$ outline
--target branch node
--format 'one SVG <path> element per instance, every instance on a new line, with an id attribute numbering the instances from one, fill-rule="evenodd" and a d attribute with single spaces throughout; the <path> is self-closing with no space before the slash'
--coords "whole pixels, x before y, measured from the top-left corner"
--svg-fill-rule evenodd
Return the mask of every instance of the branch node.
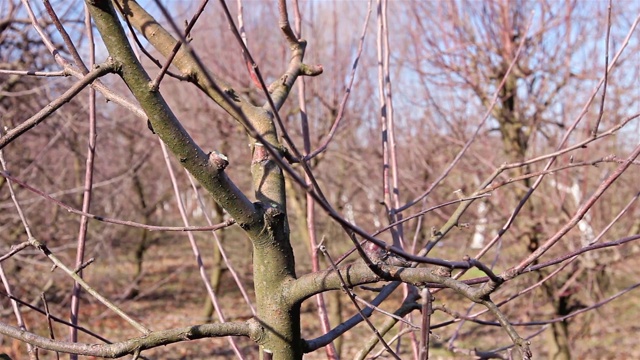
<path id="1" fill-rule="evenodd" d="M 214 151 L 210 152 L 209 155 L 209 162 L 219 170 L 223 170 L 227 167 L 229 163 L 228 161 L 228 157 L 221 153 L 214 150 Z"/>
<path id="2" fill-rule="evenodd" d="M 75 269 L 74 268 L 74 273 L 78 274 L 79 273 L 95 261 L 95 258 L 91 258 L 85 262 L 81 264 Z"/>
<path id="3" fill-rule="evenodd" d="M 308 65 L 304 63 L 300 64 L 300 73 L 301 75 L 310 76 L 317 76 L 323 73 L 324 70 L 322 65 L 319 64 L 315 65 Z"/>

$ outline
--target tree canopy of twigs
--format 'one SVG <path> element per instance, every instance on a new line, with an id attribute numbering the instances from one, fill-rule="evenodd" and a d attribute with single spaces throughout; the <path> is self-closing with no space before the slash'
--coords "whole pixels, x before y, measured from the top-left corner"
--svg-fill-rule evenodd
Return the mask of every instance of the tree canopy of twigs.
<path id="1" fill-rule="evenodd" d="M 634 331 L 625 314 L 612 309 L 618 303 L 640 312 L 632 300 L 640 283 L 640 272 L 633 264 L 639 256 L 640 80 L 638 29 L 640 6 L 629 1 L 350 1 L 280 0 L 272 2 L 88 0 L 84 2 L 8 0 L 0 4 L 0 271 L 2 306 L 0 350 L 16 358 L 81 357 L 174 357 L 163 349 L 183 349 L 188 358 L 233 357 L 242 359 L 365 358 L 426 359 L 440 355 L 509 359 L 585 357 L 592 341 L 607 344 L 606 335 Z M 640 357 L 638 344 L 611 344 L 589 355 L 597 358 L 611 352 Z"/>

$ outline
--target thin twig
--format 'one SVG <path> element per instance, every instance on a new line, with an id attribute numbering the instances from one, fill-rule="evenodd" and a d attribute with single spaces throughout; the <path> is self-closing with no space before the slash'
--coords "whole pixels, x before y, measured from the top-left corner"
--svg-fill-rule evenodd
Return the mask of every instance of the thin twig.
<path id="1" fill-rule="evenodd" d="M 609 59 L 609 46 L 610 40 L 611 20 L 612 4 L 612 0 L 609 0 L 607 11 L 607 27 L 605 39 L 605 62 L 603 90 L 598 117 L 595 125 L 592 131 L 592 136 L 594 137 L 597 135 L 599 126 L 603 116 L 606 96 L 609 73 L 608 67 Z"/>
<path id="2" fill-rule="evenodd" d="M 391 153 L 389 135 L 389 110 L 388 97 L 386 96 L 385 79 L 385 61 L 384 40 L 385 26 L 383 22 L 383 0 L 377 0 L 377 29 L 376 48 L 378 76 L 377 80 L 378 95 L 380 104 L 379 109 L 382 159 L 381 169 L 382 181 L 382 197 L 388 220 L 391 224 L 396 221 L 391 200 L 391 192 L 396 189 L 391 189 L 390 178 L 390 170 L 391 172 L 390 159 Z M 404 247 L 394 227 L 390 227 L 393 245 L 400 248 Z"/>
<path id="3" fill-rule="evenodd" d="M 488 251 L 509 229 L 525 204 L 542 182 L 545 176 L 544 174 L 539 176 L 526 194 L 520 201 L 496 236 L 476 255 L 478 259 Z M 602 78 L 594 88 L 586 102 L 578 115 L 566 131 L 556 148 L 556 153 L 563 148 L 573 132 L 584 117 L 595 98 L 600 87 L 606 79 Z M 635 19 L 630 28 L 620 48 L 609 65 L 608 72 L 616 65 L 617 61 L 630 41 L 631 37 L 640 21 L 640 13 Z M 548 170 L 557 158 L 557 154 L 550 157 L 542 171 Z"/>
<path id="4" fill-rule="evenodd" d="M 283 137 L 287 144 L 298 158 L 301 158 L 300 153 L 288 133 L 279 115 L 278 108 L 274 102 L 261 74 L 259 67 L 251 55 L 246 45 L 242 40 L 242 38 L 235 24 L 227 6 L 225 0 L 220 0 L 220 4 L 234 36 L 242 49 L 244 56 L 246 56 L 251 65 L 253 71 L 267 100 L 269 106 L 281 132 Z"/>
<path id="5" fill-rule="evenodd" d="M 474 196 L 467 198 L 454 200 L 443 203 L 423 210 L 417 213 L 402 219 L 398 222 L 406 222 L 415 218 L 420 217 L 427 213 L 440 208 L 454 204 L 485 197 L 490 196 L 489 194 L 481 194 L 483 195 Z M 356 251 L 355 246 L 342 255 L 335 261 L 338 265 L 354 252 Z M 397 225 L 396 223 L 392 223 L 376 231 L 369 236 L 374 237 L 382 233 L 387 230 L 391 227 Z M 363 245 L 367 242 L 364 239 L 359 245 Z"/>
<path id="6" fill-rule="evenodd" d="M 358 313 L 334 328 L 328 333 L 317 338 L 307 341 L 308 350 L 312 351 L 324 346 L 343 334 L 350 330 L 364 320 L 362 316 Z M 369 303 L 376 305 L 380 304 L 388 297 L 400 286 L 401 282 L 395 281 L 383 287 L 380 293 Z M 366 308 L 361 312 L 366 316 L 371 316 L 374 310 L 370 308 Z"/>
<path id="7" fill-rule="evenodd" d="M 64 70 L 58 71 L 46 72 L 48 71 L 21 70 L 16 70 L 0 69 L 0 74 L 15 75 L 29 76 L 48 77 L 67 77 L 71 75 L 70 73 Z"/>
<path id="8" fill-rule="evenodd" d="M 21 0 L 26 10 L 32 25 L 41 38 L 47 49 L 51 54 L 58 65 L 64 68 L 63 71 L 68 73 L 79 79 L 83 79 L 87 75 L 88 71 L 79 70 L 73 67 L 65 58 L 61 56 L 59 51 L 45 32 L 40 26 L 30 5 L 29 1 L 25 0 Z M 109 100 L 120 105 L 129 110 L 137 116 L 146 119 L 144 112 L 140 107 L 124 97 L 115 93 L 98 80 L 96 80 L 90 85 L 99 91 Z"/>
<path id="9" fill-rule="evenodd" d="M 521 337 L 516 331 L 507 318 L 492 301 L 488 300 L 484 300 L 481 302 L 497 319 L 501 326 L 507 333 L 512 340 L 523 360 L 528 360 L 532 358 L 532 354 L 529 346 L 529 342 Z"/>
<path id="10" fill-rule="evenodd" d="M 491 195 L 487 193 L 488 194 L 480 194 L 472 196 L 450 201 L 446 202 L 440 204 L 420 211 L 407 217 L 390 224 L 378 230 L 371 234 L 371 236 L 376 236 L 387 230 L 392 227 L 405 222 L 424 215 L 429 212 L 451 205 L 472 200 L 488 197 Z"/>
<path id="11" fill-rule="evenodd" d="M 530 255 L 514 268 L 507 271 L 506 276 L 510 278 L 516 273 L 522 272 L 562 238 L 564 235 L 576 225 L 593 205 L 620 175 L 622 175 L 635 159 L 640 155 L 640 143 L 624 163 L 614 170 L 612 174 L 604 181 L 600 185 L 591 197 L 585 202 L 581 206 L 569 222 Z"/>
<path id="12" fill-rule="evenodd" d="M 189 240 L 199 271 L 201 279 L 214 306 L 220 322 L 225 324 L 226 320 L 217 297 L 209 281 L 199 249 L 192 232 L 187 232 L 187 236 Z M 189 223 L 185 208 L 181 198 L 181 194 L 170 160 L 169 153 L 166 146 L 162 140 L 158 138 L 159 143 L 161 148 L 174 192 L 177 205 L 182 219 L 185 226 L 188 227 Z M 228 340 L 234 352 L 239 359 L 244 359 L 244 357 L 237 345 L 235 339 L 232 337 L 227 337 Z"/>
<path id="13" fill-rule="evenodd" d="M 11 306 L 15 315 L 17 324 L 22 331 L 28 331 L 28 329 L 22 315 L 22 313 L 16 301 L 10 299 Z M 4 286 L 6 293 L 11 295 L 12 293 L 11 287 L 7 278 L 3 267 L 0 262 L 0 279 Z M 37 348 L 31 344 L 27 343 L 27 350 L 30 359 L 38 359 Z"/>
<path id="14" fill-rule="evenodd" d="M 399 351 L 400 340 L 405 334 L 414 332 L 414 330 L 410 328 L 406 328 L 404 329 L 400 329 L 397 334 L 396 334 L 390 339 L 389 344 L 393 344 L 395 341 L 396 345 L 396 351 Z M 372 356 L 373 359 L 377 359 L 381 357 L 382 355 L 386 350 L 384 349 L 380 349 L 377 353 Z"/>
<path id="15" fill-rule="evenodd" d="M 150 87 L 152 91 L 157 91 L 164 76 L 167 72 L 170 65 L 177 54 L 182 44 L 182 40 L 178 40 L 166 60 L 160 71 L 151 83 Z M 186 27 L 184 37 L 188 39 L 191 31 L 197 21 L 204 10 L 209 0 L 202 0 L 200 5 Z"/>
<path id="16" fill-rule="evenodd" d="M 93 189 L 94 162 L 97 136 L 96 129 L 96 98 L 95 89 L 89 87 L 89 130 L 83 194 L 82 212 L 89 213 Z M 76 274 L 82 278 L 82 269 L 89 264 L 83 266 L 85 251 L 86 237 L 88 229 L 88 222 L 89 218 L 85 216 L 81 216 L 77 242 L 76 259 Z M 84 7 L 85 23 L 89 45 L 89 68 L 93 68 L 95 61 L 95 45 L 91 18 L 86 3 Z M 74 283 L 71 296 L 70 315 L 70 319 L 73 324 L 77 326 L 80 302 L 80 286 L 76 283 Z M 62 34 L 68 47 L 71 51 L 77 66 L 84 66 L 80 57 L 64 28 L 60 25 L 59 30 Z M 70 327 L 70 338 L 72 342 L 78 341 L 76 327 Z M 57 15 L 49 5 L 48 10 L 51 17 L 57 19 Z M 71 355 L 72 360 L 77 359 L 77 355 Z"/>
<path id="17" fill-rule="evenodd" d="M 502 165 L 497 171 L 498 172 L 515 168 L 522 167 L 544 160 L 557 157 L 575 150 L 587 147 L 587 145 L 597 140 L 614 134 L 624 127 L 630 122 L 640 117 L 640 113 L 636 113 L 625 118 L 605 132 L 598 134 L 594 137 L 589 137 L 583 140 L 565 148 L 559 147 L 556 151 L 527 160 Z M 497 175 L 498 174 L 492 174 L 492 176 Z M 544 175 L 544 172 L 540 173 Z M 542 171 L 549 170 L 546 169 Z"/>
<path id="18" fill-rule="evenodd" d="M 55 266 L 59 267 L 73 279 L 77 282 L 90 294 L 129 323 L 135 328 L 145 334 L 147 334 L 151 331 L 132 318 L 114 304 L 92 288 L 80 277 L 57 258 L 45 245 L 41 243 L 32 235 L 30 227 L 26 218 L 18 201 L 12 186 L 12 179 L 8 178 L 8 183 L 11 196 L 16 206 L 16 209 L 21 220 L 30 244 L 34 247 L 39 250 L 53 262 Z M 6 167 L 1 151 L 0 154 L 0 161 L 2 164 L 3 170 L 6 171 Z"/>
<path id="19" fill-rule="evenodd" d="M 530 272 L 535 271 L 563 262 L 572 258 L 578 255 L 592 251 L 621 245 L 633 241 L 640 240 L 640 234 L 629 236 L 614 241 L 591 245 L 582 248 L 549 261 L 548 261 L 526 268 L 525 272 Z"/>
<path id="20" fill-rule="evenodd" d="M 560 317 L 544 320 L 521 322 L 514 322 L 510 325 L 522 327 L 546 325 L 554 323 L 563 322 L 569 319 L 592 310 L 599 308 L 633 290 L 640 288 L 640 283 L 636 283 L 607 298 L 585 307 Z M 464 320 L 482 325 L 501 327 L 500 322 L 481 320 L 476 318 L 490 310 L 486 309 L 469 316 L 462 315 L 445 307 L 438 307 L 438 310 L 442 311 L 452 316 L 456 320 L 440 323 L 432 326 L 432 328 L 441 328 L 454 322 L 460 321 Z M 495 306 L 502 306 L 505 302 L 503 301 Z"/>
<path id="21" fill-rule="evenodd" d="M 22 250 L 30 246 L 29 242 L 25 241 L 17 245 L 12 245 L 11 248 L 10 252 L 0 258 L 0 263 L 5 260 L 11 257 Z"/>
<path id="22" fill-rule="evenodd" d="M 106 62 L 97 66 L 79 81 L 73 85 L 60 96 L 35 114 L 14 128 L 8 131 L 5 135 L 0 138 L 0 150 L 7 145 L 23 134 L 43 121 L 50 115 L 77 95 L 81 91 L 97 79 L 107 74 L 115 71 L 115 65 L 109 60 Z"/>
<path id="23" fill-rule="evenodd" d="M 237 106 L 216 83 L 211 75 L 208 71 L 204 71 L 203 74 L 207 82 L 207 86 L 217 93 L 233 111 L 234 114 L 238 114 L 238 119 L 244 125 L 250 136 L 259 141 L 269 153 L 274 161 L 294 179 L 307 193 L 311 194 L 321 207 L 326 211 L 328 215 L 339 223 L 347 233 L 351 241 L 357 246 L 359 255 L 363 258 L 373 271 L 377 269 L 359 244 L 355 237 L 355 233 L 361 236 L 368 236 L 363 230 L 359 229 L 349 222 L 337 212 L 333 208 L 326 199 L 311 172 L 305 162 L 301 163 L 304 170 L 308 174 L 314 185 L 313 189 L 308 187 L 306 183 L 294 169 L 285 162 L 280 154 L 280 150 L 275 148 L 265 137 L 258 132 L 249 120 L 244 112 L 240 110 Z M 203 62 L 184 39 L 182 38 L 185 50 L 191 55 L 197 66 L 201 69 L 205 69 Z M 158 4 L 165 17 L 174 31 L 181 36 L 179 29 L 162 4 Z M 368 237 L 370 241 L 374 242 L 380 246 L 386 247 L 386 243 L 382 241 Z"/>
<path id="24" fill-rule="evenodd" d="M 528 341 L 530 340 L 541 334 L 549 328 L 549 325 L 545 325 L 538 330 L 531 334 L 524 338 Z M 495 352 L 508 350 L 514 347 L 513 343 L 508 345 L 490 351 L 496 351 Z M 507 352 L 508 357 L 504 358 L 509 360 L 513 359 L 511 352 Z M 479 357 L 482 355 L 477 353 L 479 351 L 475 351 L 477 355 L 475 355 Z"/>
<path id="25" fill-rule="evenodd" d="M 383 35 L 382 62 L 384 75 L 382 79 L 385 89 L 385 99 L 384 103 L 385 109 L 388 133 L 386 134 L 388 143 L 389 161 L 391 180 L 390 188 L 391 192 L 391 196 L 389 206 L 389 215 L 391 222 L 397 222 L 402 219 L 402 214 L 396 211 L 400 206 L 399 171 L 397 149 L 395 135 L 395 126 L 392 87 L 390 68 L 390 54 L 389 27 L 387 15 L 388 11 L 388 0 L 382 0 L 382 9 L 381 14 Z M 404 249 L 404 232 L 403 223 L 399 223 L 391 232 L 398 246 Z"/>
<path id="26" fill-rule="evenodd" d="M 74 272 L 74 270 L 68 267 L 43 244 L 34 238 L 30 238 L 30 244 L 39 250 L 53 262 L 55 266 L 61 269 L 81 286 L 86 291 L 104 305 L 126 321 L 136 329 L 144 334 L 148 334 L 152 331 L 131 317 L 109 300 L 94 289 Z"/>
<path id="27" fill-rule="evenodd" d="M 175 343 L 205 338 L 232 336 L 244 336 L 259 335 L 259 325 L 252 320 L 242 322 L 236 322 L 203 324 L 157 331 L 139 337 L 131 338 L 120 342 L 109 344 L 72 343 L 58 340 L 54 341 L 48 338 L 10 326 L 0 322 L 0 333 L 23 342 L 31 343 L 42 349 L 95 357 L 107 357 L 111 358 L 120 357 L 147 349 Z"/>
<path id="28" fill-rule="evenodd" d="M 354 295 L 351 291 L 346 284 L 342 275 L 337 267 L 335 263 L 330 256 L 324 245 L 320 245 L 319 249 L 327 258 L 329 261 L 333 270 L 335 271 L 338 276 L 340 280 L 341 286 L 343 290 L 348 296 L 356 308 L 356 309 L 362 318 L 367 324 L 375 335 L 391 356 L 398 360 L 401 358 L 392 350 L 379 332 L 376 328 L 371 322 L 368 317 L 363 314 L 362 310 L 355 299 Z"/>
<path id="29" fill-rule="evenodd" d="M 56 47 L 42 28 L 41 28 L 28 0 L 21 0 L 22 3 L 32 24 L 32 25 L 43 41 L 44 44 L 47 49 L 54 57 L 57 63 L 66 69 L 70 67 L 70 63 L 64 58 L 60 54 Z"/>
<path id="30" fill-rule="evenodd" d="M 316 228 L 316 221 L 315 200 L 308 192 L 306 195 L 306 218 L 307 232 L 309 239 L 309 246 L 311 253 L 312 272 L 320 271 L 320 265 L 317 248 L 318 248 Z M 311 150 L 311 144 L 309 127 L 307 113 L 305 93 L 305 79 L 302 77 L 297 80 L 298 92 L 298 103 L 300 110 L 300 123 L 303 140 L 303 145 L 305 158 Z M 324 295 L 323 293 L 315 295 L 318 312 L 318 317 L 323 333 L 327 333 L 331 330 L 331 326 Z M 294 0 L 294 9 L 295 34 L 292 34 L 294 39 L 301 38 L 302 34 L 302 21 L 298 1 Z M 325 347 L 327 358 L 331 360 L 338 360 L 339 356 L 338 352 L 333 342 Z M 305 174 L 305 181 L 312 187 L 312 180 L 306 172 Z M 286 13 L 286 4 L 280 6 Z M 288 18 L 285 13 L 282 17 L 288 21 Z M 240 15 L 241 8 L 239 8 L 239 23 L 241 19 Z M 290 25 L 286 25 L 290 30 Z"/>
<path id="31" fill-rule="evenodd" d="M 22 187 L 48 200 L 74 214 L 88 217 L 97 221 L 108 223 L 145 229 L 151 231 L 176 231 L 180 232 L 203 231 L 215 231 L 235 224 L 235 220 L 229 219 L 222 223 L 210 226 L 192 226 L 188 227 L 166 226 L 159 226 L 143 224 L 131 221 L 128 221 L 105 217 L 81 211 L 74 208 L 31 186 L 11 175 L 5 171 L 0 171 L 0 175 L 16 183 Z"/>
<path id="32" fill-rule="evenodd" d="M 640 240 L 640 234 L 637 234 L 618 239 L 613 241 L 587 246 L 571 252 L 554 259 L 533 266 L 527 267 L 527 269 L 517 276 L 527 273 L 537 271 L 563 262 L 572 258 L 578 255 L 592 251 L 597 250 L 620 246 L 629 242 Z M 485 283 L 489 281 L 489 277 L 481 277 L 468 280 L 463 280 L 462 283 L 469 285 L 473 285 Z M 431 288 L 436 288 L 441 289 L 446 287 L 445 285 L 434 283 L 428 283 L 427 285 Z M 505 282 L 511 280 L 505 278 Z"/>
<path id="33" fill-rule="evenodd" d="M 395 320 L 407 325 L 414 330 L 420 329 L 419 327 L 407 320 L 402 317 L 389 312 L 363 299 L 359 296 L 353 292 L 354 297 L 357 301 L 374 310 L 391 318 L 395 319 Z"/>
<path id="34" fill-rule="evenodd" d="M 128 16 L 128 12 L 125 12 L 118 1 L 114 1 L 113 3 L 118 9 L 118 10 L 122 15 L 129 30 L 131 37 L 136 44 L 138 49 L 154 64 L 159 68 L 161 68 L 164 66 L 153 55 L 146 50 L 140 41 L 133 28 L 131 24 Z M 166 74 L 181 81 L 188 80 L 188 78 L 174 73 L 168 70 L 165 70 Z M 139 52 L 136 52 L 138 60 L 140 60 Z M 135 48 L 132 49 L 135 51 Z"/>
<path id="35" fill-rule="evenodd" d="M 84 262 L 79 265 L 74 269 L 74 273 L 78 274 L 94 262 L 95 262 L 95 258 L 91 258 Z"/>
<path id="36" fill-rule="evenodd" d="M 546 159 L 551 159 L 544 169 L 536 174 L 540 176 L 525 197 L 511 214 L 509 219 L 496 236 L 475 255 L 475 259 L 479 259 L 485 254 L 500 240 L 502 236 L 510 227 L 517 214 L 526 200 L 538 186 L 542 176 L 545 176 L 550 170 L 551 165 L 556 157 L 560 155 L 581 147 L 601 137 L 608 136 L 615 133 L 632 120 L 640 117 L 640 113 L 629 116 L 616 126 L 603 133 L 598 134 L 595 138 L 590 137 L 574 145 L 561 150 L 557 150 L 556 152 L 518 163 L 507 164 L 500 167 L 484 181 L 477 193 L 483 193 L 488 190 L 493 182 L 504 170 L 523 166 Z M 464 270 L 454 276 L 457 278 L 465 274 Z M 611 160 L 618 162 L 620 161 L 615 157 Z M 571 128 L 574 128 L 577 124 L 575 121 Z M 556 149 L 562 149 L 562 144 Z M 631 161 L 631 164 L 635 164 L 635 161 Z M 622 160 L 623 163 L 629 160 Z"/>
<path id="37" fill-rule="evenodd" d="M 31 238 L 31 233 L 25 216 L 15 194 L 11 181 L 7 180 L 7 185 L 9 189 L 10 195 L 15 205 L 16 209 L 28 236 Z M 12 300 L 10 301 L 17 323 L 21 331 L 28 331 L 28 330 L 24 321 L 19 307 L 16 301 Z M 7 294 L 12 296 L 12 290 L 3 268 L 2 263 L 0 263 L 0 278 Z M 38 356 L 37 349 L 31 344 L 27 343 L 27 349 L 30 359 L 37 360 Z M 2 149 L 0 151 L 0 164 L 2 169 L 6 171 L 7 167 Z"/>
<path id="38" fill-rule="evenodd" d="M 498 285 L 502 283 L 504 280 L 500 277 L 495 274 L 490 268 L 481 262 L 476 259 L 469 258 L 468 260 L 470 264 L 478 269 L 487 275 L 490 279 L 490 280 Z"/>
<path id="39" fill-rule="evenodd" d="M 420 309 L 420 305 L 415 302 L 418 298 L 417 294 L 413 293 L 406 298 L 404 300 L 401 306 L 394 312 L 395 316 L 387 319 L 383 324 L 379 326 L 379 332 L 383 335 L 387 335 L 397 323 L 398 319 L 407 315 L 416 310 Z M 367 355 L 372 351 L 379 341 L 378 337 L 373 336 L 364 343 L 361 349 L 354 358 L 358 360 L 364 360 Z M 399 329 L 397 333 L 388 343 L 391 344 L 395 341 L 400 339 L 401 336 L 407 333 L 413 333 L 420 328 L 412 325 L 403 329 Z M 387 350 L 383 347 L 379 352 L 370 358 L 376 359 Z M 396 344 L 396 347 L 399 343 L 399 340 Z M 400 351 L 398 347 L 396 351 Z"/>
<path id="40" fill-rule="evenodd" d="M 43 292 L 41 296 L 41 297 L 46 315 L 47 319 L 47 324 L 49 332 L 49 335 L 52 340 L 55 340 L 55 337 L 52 325 L 52 320 L 46 296 Z M 60 360 L 60 357 L 59 352 L 56 352 L 56 359 Z"/>
<path id="41" fill-rule="evenodd" d="M 625 160 L 619 159 L 614 155 L 610 155 L 591 161 L 575 162 L 553 168 L 548 170 L 535 172 L 507 179 L 503 181 L 497 182 L 477 192 L 479 194 L 483 194 L 490 193 L 501 187 L 511 183 L 524 180 L 543 175 L 553 174 L 570 168 L 588 166 L 596 166 L 602 163 L 616 163 L 621 164 L 625 162 Z M 632 161 L 631 163 L 635 165 L 640 165 L 640 162 Z"/>
<path id="42" fill-rule="evenodd" d="M 43 0 L 43 3 L 47 12 L 49 15 L 54 25 L 60 34 L 64 42 L 76 65 L 83 73 L 87 73 L 88 69 L 85 65 L 80 56 L 68 33 L 65 29 L 56 13 L 53 9 L 49 1 L 50 0 Z M 93 48 L 92 42 L 92 37 L 89 37 L 90 44 L 90 48 Z M 91 32 L 91 26 L 85 29 L 87 32 Z M 89 68 L 93 65 L 91 64 Z"/>
<path id="43" fill-rule="evenodd" d="M 139 156 L 137 162 L 127 168 L 126 170 L 119 174 L 108 179 L 93 184 L 93 188 L 104 187 L 131 177 L 137 173 L 147 161 L 152 150 L 148 149 L 143 155 Z M 36 167 L 36 163 L 46 154 L 56 140 L 57 141 L 62 135 L 62 132 L 58 131 L 56 135 L 45 147 L 41 149 L 40 154 L 35 157 L 28 166 L 21 170 L 21 175 L 25 176 Z M 51 192 L 48 195 L 54 198 L 65 195 L 74 194 L 85 191 L 83 186 L 78 186 L 69 189 Z M 21 200 L 21 205 L 33 204 L 47 199 L 40 196 Z M 6 208 L 10 208 L 14 205 L 9 202 L 0 203 L 0 209 Z M 66 126 L 70 125 L 69 121 L 65 125 Z"/>
<path id="44" fill-rule="evenodd" d="M 350 76 L 335 118 L 329 132 L 325 137 L 321 144 L 312 152 L 303 159 L 306 160 L 313 158 L 325 151 L 335 135 L 343 118 L 345 109 L 350 95 L 351 94 L 356 72 L 363 49 L 369 21 L 371 13 L 371 8 L 373 0 L 369 0 L 366 15 L 358 45 L 356 56 L 352 64 Z"/>
<path id="45" fill-rule="evenodd" d="M 220 2 L 230 27 L 234 35 L 251 64 L 253 70 L 264 94 L 268 100 L 264 107 L 265 109 L 267 104 L 273 115 L 285 141 L 297 158 L 301 159 L 302 155 L 289 135 L 283 123 L 278 111 L 285 99 L 282 95 L 276 104 L 273 99 L 271 93 L 265 83 L 258 66 L 252 57 L 246 45 L 243 41 L 233 20 L 224 0 L 220 0 Z M 282 85 L 288 89 L 300 75 L 316 76 L 322 72 L 322 67 L 305 71 L 302 70 L 307 67 L 302 63 L 306 42 L 296 40 L 288 24 L 286 8 L 286 3 L 282 0 L 278 2 L 280 13 L 280 24 L 287 40 L 292 48 L 292 55 L 288 71 L 283 77 Z M 319 197 L 326 201 L 326 197 L 323 194 L 311 170 L 305 161 L 301 161 L 301 165 L 308 176 Z M 273 144 L 268 144 L 267 149 L 271 154 Z M 299 180 L 298 182 L 306 188 L 306 182 Z M 298 179 L 297 172 L 294 178 Z"/>

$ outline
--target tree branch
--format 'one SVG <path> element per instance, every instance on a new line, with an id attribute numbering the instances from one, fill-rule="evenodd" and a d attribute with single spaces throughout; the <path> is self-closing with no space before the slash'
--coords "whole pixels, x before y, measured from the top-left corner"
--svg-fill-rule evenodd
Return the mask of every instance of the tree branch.
<path id="1" fill-rule="evenodd" d="M 11 175 L 4 171 L 0 171 L 0 175 L 4 178 L 8 179 L 26 189 L 50 201 L 56 205 L 63 208 L 71 213 L 89 218 L 101 222 L 133 227 L 145 229 L 151 231 L 176 231 L 180 232 L 195 231 L 214 231 L 228 227 L 236 223 L 234 219 L 230 219 L 218 224 L 207 226 L 160 226 L 144 224 L 131 221 L 110 218 L 82 211 L 72 207 L 56 199 L 40 190 L 33 187 L 21 180 Z"/>
<path id="2" fill-rule="evenodd" d="M 461 281 L 432 273 L 432 269 L 422 268 L 414 268 L 385 265 L 379 265 L 381 270 L 388 276 L 384 279 L 377 275 L 363 262 L 359 261 L 352 264 L 344 265 L 339 267 L 346 286 L 351 287 L 383 281 L 399 281 L 418 285 L 428 283 L 440 284 L 459 293 L 475 302 L 481 301 L 479 288 L 474 288 Z M 294 304 L 303 301 L 313 295 L 331 290 L 338 290 L 342 288 L 340 277 L 335 270 L 326 270 L 304 275 L 292 282 L 286 291 L 285 296 L 290 304 Z"/>
<path id="3" fill-rule="evenodd" d="M 258 338 L 262 328 L 254 319 L 243 322 L 234 322 L 207 324 L 198 325 L 153 332 L 143 336 L 111 344 L 96 344 L 74 343 L 50 339 L 0 322 L 0 333 L 10 337 L 35 346 L 42 349 L 79 355 L 109 358 L 115 358 L 149 349 L 174 343 L 212 337 L 239 336 L 250 337 L 254 339 Z"/>
<path id="4" fill-rule="evenodd" d="M 243 126 L 247 127 L 244 121 L 250 121 L 256 132 L 266 137 L 271 144 L 277 144 L 275 127 L 271 121 L 262 121 L 267 115 L 264 109 L 254 106 L 243 96 L 235 91 L 232 86 L 199 65 L 197 60 L 188 51 L 188 44 L 183 44 L 177 52 L 172 63 L 199 88 Z M 178 41 L 143 8 L 134 0 L 113 0 L 118 3 L 123 13 L 129 22 L 158 51 L 166 58 L 170 57 Z"/>
<path id="5" fill-rule="evenodd" d="M 149 118 L 154 130 L 185 168 L 212 194 L 214 198 L 241 226 L 256 225 L 262 220 L 252 203 L 225 174 L 226 161 L 218 161 L 219 156 L 215 153 L 207 154 L 197 145 L 175 116 L 160 93 L 152 91 L 149 87 L 151 80 L 133 52 L 130 46 L 121 24 L 111 3 L 99 3 L 93 4 L 87 1 L 89 9 L 108 50 L 115 61 L 128 65 L 121 68 L 119 74 L 128 86 Z M 175 62 L 181 57 L 178 53 Z"/>
<path id="6" fill-rule="evenodd" d="M 73 98 L 87 86 L 100 77 L 112 72 L 116 71 L 116 64 L 109 60 L 105 63 L 99 65 L 71 87 L 55 100 L 50 103 L 31 117 L 13 129 L 7 131 L 5 135 L 0 138 L 0 150 L 8 144 L 26 132 L 46 119 L 50 115 Z"/>

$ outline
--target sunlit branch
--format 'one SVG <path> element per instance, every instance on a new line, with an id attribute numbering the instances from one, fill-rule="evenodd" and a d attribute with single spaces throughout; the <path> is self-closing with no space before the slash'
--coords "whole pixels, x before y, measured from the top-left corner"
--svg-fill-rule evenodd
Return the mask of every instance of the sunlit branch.
<path id="1" fill-rule="evenodd" d="M 79 81 L 72 86 L 60 96 L 28 119 L 16 127 L 7 131 L 5 135 L 0 138 L 0 150 L 23 134 L 37 125 L 46 119 L 57 110 L 72 99 L 86 87 L 99 78 L 107 74 L 117 70 L 117 65 L 111 61 L 107 62 L 97 66 Z"/>
<path id="2" fill-rule="evenodd" d="M 31 344 L 39 348 L 47 350 L 80 355 L 113 358 L 121 357 L 128 354 L 137 354 L 141 351 L 174 343 L 212 337 L 237 336 L 253 337 L 259 333 L 259 326 L 254 320 L 243 322 L 235 322 L 195 325 L 180 328 L 151 332 L 144 336 L 110 344 L 94 344 L 76 343 L 54 340 L 4 324 L 0 322 L 0 334 Z"/>

